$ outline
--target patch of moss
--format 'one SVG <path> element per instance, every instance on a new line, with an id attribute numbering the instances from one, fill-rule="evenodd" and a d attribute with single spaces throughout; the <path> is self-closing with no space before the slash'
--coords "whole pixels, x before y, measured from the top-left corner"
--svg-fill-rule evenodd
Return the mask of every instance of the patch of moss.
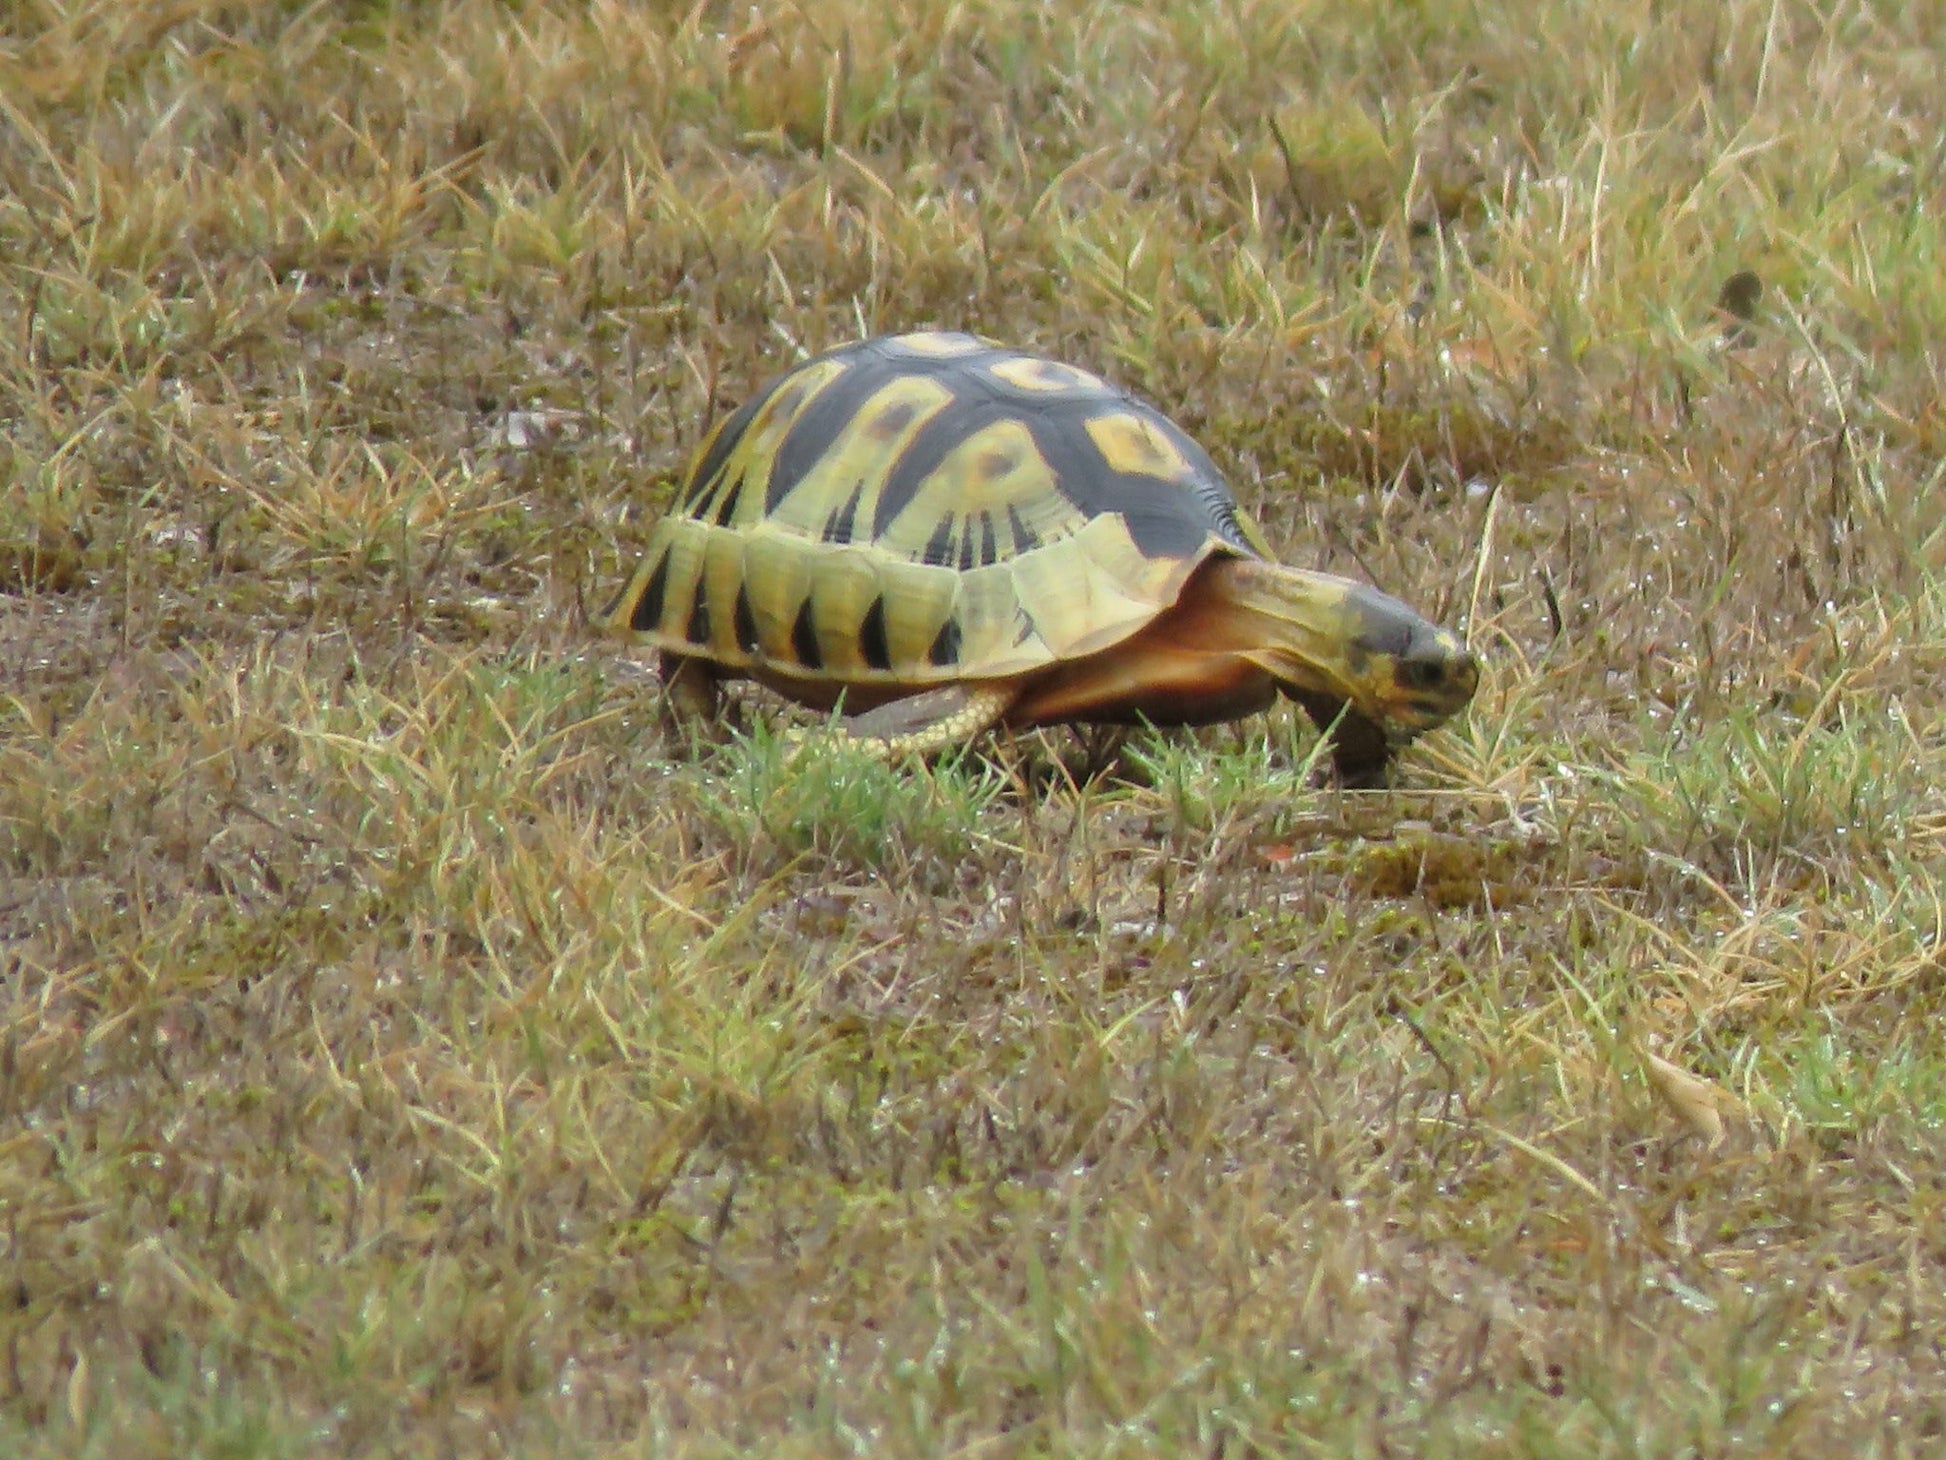
<path id="1" fill-rule="evenodd" d="M 1357 858 L 1350 877 L 1354 885 L 1373 896 L 1389 898 L 1422 897 L 1439 908 L 1504 908 L 1527 904 L 1545 889 L 1542 884 L 1558 860 L 1552 851 L 1511 842 L 1426 832 L 1368 846 Z"/>

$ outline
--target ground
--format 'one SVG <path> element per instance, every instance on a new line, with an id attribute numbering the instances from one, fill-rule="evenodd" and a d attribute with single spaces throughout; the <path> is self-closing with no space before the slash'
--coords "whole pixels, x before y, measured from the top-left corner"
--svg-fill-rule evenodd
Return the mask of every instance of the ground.
<path id="1" fill-rule="evenodd" d="M 1946 1445 L 1946 969 L 1946 584 L 1942 507 L 1946 13 L 1860 3 L 967 3 L 21 0 L 0 19 L 0 1424 L 8 1453 L 33 1455 L 1927 1455 Z M 1069 731 L 998 742 L 930 769 L 784 752 L 787 709 L 749 695 L 736 738 L 694 747 L 665 732 L 650 665 L 592 632 L 707 424 L 807 351 L 920 324 L 973 329 L 1099 370 L 1159 403 L 1208 447 L 1288 560 L 1371 580 L 1466 634 L 1485 664 L 1478 700 L 1375 793 L 1316 784 L 1313 731 L 1290 711 L 1105 753 Z"/>

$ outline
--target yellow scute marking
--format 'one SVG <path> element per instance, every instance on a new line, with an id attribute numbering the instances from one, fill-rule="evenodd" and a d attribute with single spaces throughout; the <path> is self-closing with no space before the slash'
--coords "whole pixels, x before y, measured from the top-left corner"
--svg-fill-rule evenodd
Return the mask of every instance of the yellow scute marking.
<path id="1" fill-rule="evenodd" d="M 701 590 L 707 597 L 712 655 L 738 657 L 735 629 L 735 606 L 744 575 L 742 544 L 736 534 L 725 530 L 709 528 L 703 550 L 704 561 Z"/>
<path id="2" fill-rule="evenodd" d="M 691 454 L 678 494 L 679 499 L 687 495 L 695 484 L 696 473 L 727 427 L 732 417 L 728 413 L 719 415 L 706 432 Z"/>
<path id="3" fill-rule="evenodd" d="M 1086 429 L 1106 462 L 1118 473 L 1153 477 L 1165 480 L 1179 480 L 1193 473 L 1190 465 L 1178 449 L 1152 420 L 1132 412 L 1119 412 L 1088 419 Z"/>
<path id="4" fill-rule="evenodd" d="M 873 672 L 863 659 L 858 638 L 859 627 L 879 589 L 879 568 L 868 551 L 855 548 L 833 549 L 821 558 L 811 595 L 814 625 L 826 678 L 859 680 L 884 677 Z"/>
<path id="5" fill-rule="evenodd" d="M 887 643 L 894 668 L 928 666 L 928 657 L 933 641 L 949 615 L 954 611 L 958 597 L 959 575 L 947 569 L 900 562 L 882 562 L 879 566 L 879 586 L 886 605 Z"/>
<path id="6" fill-rule="evenodd" d="M 764 657 L 785 666 L 793 665 L 792 633 L 800 606 L 811 590 L 815 560 L 799 539 L 769 531 L 761 524 L 742 535 L 745 582 Z"/>
<path id="7" fill-rule="evenodd" d="M 940 331 L 921 331 L 897 337 L 898 346 L 905 352 L 934 358 L 949 359 L 976 353 L 990 347 L 980 340 L 969 336 Z"/>
<path id="8" fill-rule="evenodd" d="M 951 389 L 927 377 L 895 378 L 860 405 L 813 466 L 802 477 L 767 519 L 768 525 L 820 540 L 828 517 L 848 501 L 853 491 L 862 488 L 853 519 L 854 541 L 869 537 L 881 494 L 896 462 L 930 421 L 954 402 Z M 766 476 L 773 453 L 765 455 Z"/>
<path id="9" fill-rule="evenodd" d="M 989 373 L 1020 390 L 1037 393 L 1086 392 L 1107 392 L 1109 388 L 1101 379 L 1079 368 L 1056 361 L 1027 356 L 1011 356 L 988 365 Z"/>
<path id="10" fill-rule="evenodd" d="M 1133 634 L 1174 602 L 1200 554 L 1184 560 L 1153 560 L 1140 553 L 1119 517 L 1105 515 L 1092 519 L 1057 550 L 1030 553 L 959 576 L 958 618 L 962 633 L 961 657 L 954 673 L 928 677 L 989 678 L 1024 672 L 1055 661 L 1095 652 Z"/>
<path id="11" fill-rule="evenodd" d="M 804 410 L 827 388 L 845 373 L 846 367 L 842 360 L 816 360 L 798 368 L 784 379 L 744 429 L 723 463 L 723 474 L 755 478 L 750 484 L 761 488 L 768 477 L 769 466 L 785 433 Z M 692 479 L 729 417 L 712 429 L 692 459 L 687 478 Z"/>
<path id="12" fill-rule="evenodd" d="M 667 567 L 658 629 L 647 631 L 653 636 L 659 632 L 667 647 L 680 647 L 686 643 L 685 630 L 696 596 L 703 588 L 709 530 L 687 519 L 671 518 L 663 523 L 669 539 Z"/>
<path id="13" fill-rule="evenodd" d="M 1060 519 L 1076 515 L 1071 505 L 1047 487 L 1052 474 L 1027 428 L 1018 421 L 1004 418 L 964 437 L 916 487 L 911 499 L 891 518 L 877 543 L 887 553 L 918 561 L 942 520 L 951 519 L 957 524 L 951 544 L 956 558 L 965 533 L 978 531 L 975 520 L 980 513 L 991 514 L 999 549 L 1013 547 L 1007 509 L 1013 505 L 1029 526 L 1046 539 L 1057 535 Z"/>

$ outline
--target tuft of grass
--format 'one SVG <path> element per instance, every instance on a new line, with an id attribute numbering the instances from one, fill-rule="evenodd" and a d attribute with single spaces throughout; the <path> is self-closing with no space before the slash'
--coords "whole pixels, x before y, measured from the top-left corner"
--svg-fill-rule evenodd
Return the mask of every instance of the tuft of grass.
<path id="1" fill-rule="evenodd" d="M 942 890 L 952 886 L 960 867 L 991 838 L 989 814 L 1007 785 L 1000 773 L 973 756 L 950 757 L 925 768 L 889 763 L 842 736 L 807 732 L 802 739 L 775 734 L 761 724 L 748 735 L 739 736 L 690 773 L 689 799 L 714 832 L 738 848 L 743 875 L 773 870 L 792 861 Z"/>
<path id="2" fill-rule="evenodd" d="M 1697 862 L 1723 875 L 1734 865 L 1740 881 L 1811 876 L 1834 863 L 1867 868 L 1908 838 L 1915 808 L 1894 779 L 1894 767 L 1911 746 L 1906 728 L 1845 711 L 1796 724 L 1774 710 L 1731 710 L 1690 736 L 1671 737 L 1654 769 L 1624 769 L 1606 779 L 1634 838 L 1671 856 Z"/>
<path id="3" fill-rule="evenodd" d="M 1240 816 L 1253 815 L 1269 803 L 1288 816 L 1303 817 L 1323 798 L 1317 787 L 1321 765 L 1330 745 L 1321 735 L 1310 735 L 1307 743 L 1297 738 L 1302 717 L 1288 710 L 1272 717 L 1268 733 L 1238 735 L 1236 744 L 1226 747 L 1204 745 L 1179 735 L 1147 734 L 1123 748 L 1126 771 L 1144 781 L 1168 810 L 1175 833 L 1196 838 L 1224 834 Z"/>

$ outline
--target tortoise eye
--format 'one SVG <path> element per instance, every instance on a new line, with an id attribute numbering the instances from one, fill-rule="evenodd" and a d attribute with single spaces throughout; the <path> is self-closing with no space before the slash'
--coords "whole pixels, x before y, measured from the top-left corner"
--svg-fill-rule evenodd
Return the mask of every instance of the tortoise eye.
<path id="1" fill-rule="evenodd" d="M 1409 659 L 1400 662 L 1397 673 L 1399 681 L 1405 688 L 1416 690 L 1426 690 L 1440 687 L 1447 679 L 1447 665 L 1443 660 Z"/>

